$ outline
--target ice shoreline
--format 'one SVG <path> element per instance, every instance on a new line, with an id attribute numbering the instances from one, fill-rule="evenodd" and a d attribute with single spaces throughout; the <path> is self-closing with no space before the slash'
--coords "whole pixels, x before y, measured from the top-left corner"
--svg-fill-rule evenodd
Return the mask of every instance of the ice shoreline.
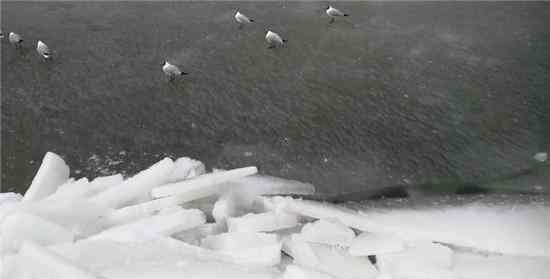
<path id="1" fill-rule="evenodd" d="M 127 180 L 119 175 L 97 178 L 91 181 L 85 178 L 69 179 L 69 168 L 59 156 L 48 152 L 28 192 L 23 196 L 12 193 L 0 193 L 0 273 L 3 278 L 124 278 L 174 278 L 188 274 L 196 278 L 217 278 L 212 269 L 219 268 L 231 278 L 458 278 L 470 279 L 493 278 L 542 278 L 550 273 L 550 206 L 543 203 L 518 205 L 469 203 L 457 205 L 391 209 L 366 207 L 356 204 L 348 207 L 281 196 L 291 194 L 312 195 L 316 189 L 310 184 L 257 175 L 255 167 L 205 173 L 204 165 L 196 160 L 181 158 L 175 161 L 166 158 Z"/>

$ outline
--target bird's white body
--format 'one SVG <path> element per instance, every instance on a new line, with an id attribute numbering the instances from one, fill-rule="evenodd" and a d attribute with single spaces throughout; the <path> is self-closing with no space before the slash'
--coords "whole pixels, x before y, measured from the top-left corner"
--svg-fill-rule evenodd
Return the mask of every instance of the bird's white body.
<path id="1" fill-rule="evenodd" d="M 175 65 L 171 64 L 166 61 L 162 67 L 162 70 L 165 75 L 171 80 L 173 80 L 176 76 L 188 74 L 183 72 Z"/>
<path id="2" fill-rule="evenodd" d="M 237 11 L 234 17 L 236 21 L 240 24 L 247 24 L 253 22 L 250 18 L 243 14 L 238 11 Z"/>
<path id="3" fill-rule="evenodd" d="M 51 58 L 51 54 L 49 49 L 47 45 L 41 41 L 39 40 L 37 44 L 37 48 L 36 49 L 38 53 L 39 54 L 46 59 L 47 59 Z"/>
<path id="4" fill-rule="evenodd" d="M 345 16 L 346 14 L 343 12 L 331 6 L 329 6 L 326 10 L 326 14 L 331 17 Z"/>
<path id="5" fill-rule="evenodd" d="M 13 32 L 10 32 L 9 35 L 9 42 L 14 45 L 20 45 L 23 41 L 22 37 L 20 35 Z"/>
<path id="6" fill-rule="evenodd" d="M 267 31 L 265 38 L 269 45 L 273 47 L 278 46 L 280 46 L 284 44 L 284 41 L 279 34 L 276 33 L 271 31 Z"/>

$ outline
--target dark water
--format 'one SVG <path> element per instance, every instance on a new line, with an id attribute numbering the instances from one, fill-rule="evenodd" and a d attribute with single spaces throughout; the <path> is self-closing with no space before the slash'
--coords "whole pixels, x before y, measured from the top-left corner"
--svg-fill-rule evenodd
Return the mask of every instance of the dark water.
<path id="1" fill-rule="evenodd" d="M 1 1 L 1 23 L 4 34 L 14 30 L 25 37 L 25 49 L 17 51 L 3 39 L 1 56 L 2 120 L 2 190 L 22 191 L 28 186 L 46 151 L 53 151 L 64 157 L 72 168 L 72 175 L 89 177 L 121 171 L 131 174 L 150 165 L 164 156 L 190 156 L 204 161 L 208 167 L 227 168 L 256 164 L 262 173 L 312 182 L 324 193 L 338 193 L 377 188 L 402 183 L 452 183 L 456 181 L 487 181 L 533 167 L 532 155 L 550 148 L 550 3 L 538 2 L 462 3 L 446 2 L 410 3 L 358 2 L 337 4 L 353 16 L 330 25 L 323 13 L 323 3 L 301 2 L 267 2 L 257 3 L 217 2 L 138 3 L 116 2 L 52 2 L 26 3 Z M 158 65 L 166 59 L 183 67 L 190 75 L 175 83 L 167 83 Z M 290 40 L 287 49 L 268 50 L 263 39 L 266 26 Z M 33 50 L 38 38 L 53 48 L 55 59 L 49 63 L 42 63 Z M 236 8 L 257 19 L 254 25 L 238 30 L 232 17 Z M 543 174 L 517 187 L 550 187 L 550 179 Z"/>

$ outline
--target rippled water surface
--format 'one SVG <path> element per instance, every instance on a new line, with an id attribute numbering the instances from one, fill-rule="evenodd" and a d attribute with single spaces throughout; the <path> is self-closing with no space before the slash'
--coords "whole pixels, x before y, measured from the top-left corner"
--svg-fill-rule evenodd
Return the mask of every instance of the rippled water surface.
<path id="1" fill-rule="evenodd" d="M 25 37 L 24 49 L 17 51 L 3 39 L 1 57 L 2 119 L 2 189 L 23 191 L 30 182 L 45 151 L 53 151 L 63 156 L 72 168 L 72 175 L 88 177 L 122 171 L 131 174 L 152 164 L 164 156 L 190 156 L 204 161 L 208 167 L 227 168 L 256 164 L 262 173 L 313 182 L 322 193 L 348 192 L 403 183 L 429 183 L 488 180 L 533 167 L 532 155 L 550 148 L 550 3 L 462 3 L 440 2 L 418 3 L 340 2 L 338 6 L 352 15 L 331 25 L 323 12 L 324 3 L 292 2 L 239 3 L 235 2 L 136 2 L 56 2 L 22 3 L 1 1 L 1 23 L 3 32 L 16 31 Z M 160 65 L 166 58 L 191 74 L 174 83 L 168 83 L 160 71 Z M 266 48 L 263 38 L 266 27 L 289 39 L 288 47 L 274 50 Z M 49 63 L 41 62 L 34 51 L 34 44 L 39 38 L 53 48 L 55 59 Z M 236 8 L 257 19 L 255 24 L 238 31 L 232 17 Z M 536 179 L 520 187 L 549 187 L 549 179 Z"/>

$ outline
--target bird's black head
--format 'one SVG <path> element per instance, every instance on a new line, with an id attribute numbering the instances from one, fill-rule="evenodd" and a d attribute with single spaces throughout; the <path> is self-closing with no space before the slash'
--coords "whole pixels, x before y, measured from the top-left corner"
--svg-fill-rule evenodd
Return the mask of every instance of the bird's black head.
<path id="1" fill-rule="evenodd" d="M 162 66 L 164 66 L 166 62 L 167 61 L 164 61 L 159 64 Z"/>
<path id="2" fill-rule="evenodd" d="M 326 6 L 325 10 L 326 8 L 326 10 L 330 9 L 330 6 Z"/>

